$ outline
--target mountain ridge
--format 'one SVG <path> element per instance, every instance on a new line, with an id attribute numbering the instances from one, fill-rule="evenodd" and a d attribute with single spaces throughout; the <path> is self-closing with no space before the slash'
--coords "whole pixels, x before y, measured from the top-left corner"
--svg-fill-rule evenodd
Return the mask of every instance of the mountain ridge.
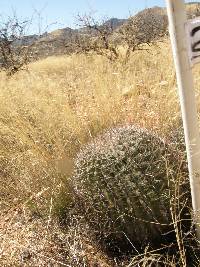
<path id="1" fill-rule="evenodd" d="M 31 46 L 31 56 L 33 60 L 43 57 L 47 57 L 47 56 L 64 54 L 68 53 L 68 49 L 72 41 L 83 37 L 87 39 L 96 37 L 94 30 L 83 25 L 84 26 L 76 29 L 68 27 L 57 29 L 50 32 L 46 32 L 41 35 L 31 34 L 33 35 L 26 35 L 21 38 L 16 40 L 13 44 L 17 47 L 22 46 Z M 119 31 L 123 31 L 124 27 L 133 27 L 130 25 L 137 25 L 137 29 L 144 35 L 144 24 L 148 25 L 153 21 L 154 25 L 159 25 L 158 30 L 153 33 L 159 37 L 160 33 L 159 30 L 167 30 L 167 16 L 166 7 L 155 6 L 140 11 L 136 14 L 126 19 L 110 18 L 96 25 L 100 29 L 107 27 L 111 29 L 110 34 L 111 38 L 117 42 L 119 41 L 118 35 Z M 193 18 L 200 14 L 200 2 L 194 2 L 186 3 L 186 10 L 189 18 Z M 70 48 L 69 51 L 74 52 Z M 132 32 L 130 37 L 131 39 Z"/>

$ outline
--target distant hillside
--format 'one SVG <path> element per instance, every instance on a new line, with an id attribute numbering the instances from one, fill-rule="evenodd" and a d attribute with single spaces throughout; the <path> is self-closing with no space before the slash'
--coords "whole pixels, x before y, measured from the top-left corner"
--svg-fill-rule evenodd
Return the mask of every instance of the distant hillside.
<path id="1" fill-rule="evenodd" d="M 72 39 L 83 36 L 88 39 L 89 38 L 93 38 L 95 35 L 95 31 L 93 31 L 87 27 L 83 27 L 78 29 L 73 29 L 66 27 L 67 28 L 58 29 L 48 33 L 47 32 L 40 36 L 36 35 L 24 36 L 21 40 L 17 40 L 14 44 L 18 46 L 20 45 L 27 46 L 32 45 L 32 57 L 35 58 L 46 57 L 50 55 L 57 55 L 67 53 Z M 137 26 L 138 34 L 143 35 L 147 30 L 147 26 L 150 33 L 152 31 L 151 27 L 152 23 L 159 26 L 153 28 L 153 33 L 158 39 L 160 35 L 162 35 L 163 31 L 167 31 L 167 24 L 168 26 L 166 9 L 157 6 L 145 9 L 139 12 L 135 15 L 127 19 L 110 18 L 104 22 L 100 25 L 98 27 L 102 28 L 106 26 L 112 28 L 111 39 L 119 42 L 120 40 L 118 36 L 119 31 L 126 27 L 133 25 L 133 24 Z M 200 2 L 191 2 L 186 5 L 186 9 L 189 19 L 200 15 Z"/>
<path id="2" fill-rule="evenodd" d="M 186 4 L 187 6 L 198 5 L 200 4 L 199 2 L 195 1 L 191 2 L 190 2 Z"/>
<path id="3" fill-rule="evenodd" d="M 116 18 L 113 18 L 109 19 L 104 22 L 102 22 L 102 25 L 99 25 L 99 28 L 103 27 L 102 28 L 106 26 L 107 27 L 109 27 L 113 29 L 114 30 L 116 30 L 128 20 L 126 19 L 120 19 Z M 78 32 L 82 34 L 90 34 L 95 35 L 95 32 L 90 29 L 87 27 L 83 27 L 78 29 Z"/>
<path id="4" fill-rule="evenodd" d="M 114 29 L 112 30 L 115 30 L 125 23 L 126 23 L 127 19 L 120 19 L 116 18 L 112 18 L 108 20 L 103 24 L 106 25 L 110 26 Z"/>
<path id="5" fill-rule="evenodd" d="M 64 39 L 62 38 L 66 39 L 71 37 L 71 35 L 78 33 L 78 30 L 75 30 L 68 27 L 60 29 L 58 29 L 53 31 L 49 33 L 45 36 L 41 38 L 40 37 L 40 41 L 50 41 L 58 39 Z"/>
<path id="6" fill-rule="evenodd" d="M 142 40 L 147 40 L 158 39 L 159 37 L 164 35 L 167 31 L 168 21 L 166 11 L 166 9 L 164 8 L 159 7 L 155 6 L 155 7 L 145 9 L 145 10 L 139 12 L 135 15 L 130 17 L 121 27 L 119 27 L 117 31 L 126 31 L 130 28 L 134 28 L 134 35 L 141 39 Z M 128 32 L 132 33 L 131 31 Z"/>
<path id="7" fill-rule="evenodd" d="M 32 54 L 34 54 L 38 57 L 45 57 L 49 55 L 57 55 L 65 53 L 70 49 L 66 49 L 70 43 L 72 39 L 74 39 L 78 36 L 83 36 L 87 35 L 89 39 L 90 38 L 96 34 L 90 30 L 86 27 L 81 28 L 77 29 L 72 29 L 68 27 L 65 28 L 59 29 L 58 29 L 46 34 L 41 36 L 42 37 L 36 37 L 34 40 L 30 35 L 30 40 L 29 38 L 30 43 L 35 41 L 36 40 L 34 47 L 31 49 L 33 50 Z M 111 18 L 103 23 L 103 24 L 98 27 L 101 27 L 108 26 L 112 28 L 114 32 L 116 30 L 127 21 L 127 19 L 123 19 Z M 26 46 L 27 40 L 25 44 Z"/>

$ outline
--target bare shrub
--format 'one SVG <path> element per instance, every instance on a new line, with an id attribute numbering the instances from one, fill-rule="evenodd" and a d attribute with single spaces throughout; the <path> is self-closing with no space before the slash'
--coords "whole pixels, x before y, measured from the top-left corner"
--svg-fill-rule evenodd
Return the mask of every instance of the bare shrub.
<path id="1" fill-rule="evenodd" d="M 163 13 L 163 9 L 159 8 L 151 8 L 143 11 L 139 13 L 135 16 L 129 18 L 126 24 L 121 27 L 118 32 L 119 36 L 121 40 L 122 44 L 126 46 L 126 60 L 128 60 L 130 56 L 131 52 L 135 52 L 137 50 L 147 50 L 144 48 L 144 44 L 150 45 L 154 43 L 162 37 L 166 35 L 168 23 L 166 14 Z"/>
<path id="2" fill-rule="evenodd" d="M 76 54 L 77 53 L 85 53 L 94 52 L 99 55 L 106 56 L 109 60 L 113 61 L 119 58 L 119 53 L 117 45 L 113 41 L 112 43 L 111 37 L 114 31 L 112 20 L 108 23 L 107 24 L 105 19 L 100 22 L 94 19 L 95 18 L 91 15 L 83 15 L 85 16 L 78 15 L 77 18 L 79 25 L 80 26 L 85 28 L 82 29 L 82 33 L 78 34 L 75 38 L 72 43 L 74 46 Z"/>
<path id="3" fill-rule="evenodd" d="M 92 15 L 83 15 L 85 16 L 78 15 L 77 20 L 78 18 L 79 26 L 83 27 L 80 34 L 77 34 L 71 43 L 76 53 L 87 53 L 94 52 L 99 55 L 102 55 L 113 61 L 121 59 L 121 55 L 119 47 L 121 45 L 123 45 L 125 49 L 125 56 L 122 61 L 126 63 L 129 60 L 131 53 L 140 50 L 149 50 L 143 45 L 145 44 L 149 45 L 154 43 L 162 37 L 166 35 L 168 22 L 167 17 L 162 8 L 150 8 L 137 14 L 136 16 L 130 17 L 124 25 L 120 26 L 116 29 L 112 19 L 107 21 L 103 20 L 100 22 L 96 21 Z"/>
<path id="4" fill-rule="evenodd" d="M 23 69 L 27 69 L 27 64 L 36 59 L 38 59 L 38 56 L 41 55 L 41 50 L 44 54 L 44 49 L 48 51 L 52 44 L 52 40 L 46 40 L 42 37 L 46 36 L 46 32 L 49 26 L 49 25 L 44 28 L 41 24 L 41 13 L 37 11 L 37 17 L 34 18 L 34 14 L 30 19 L 19 19 L 15 13 L 11 16 L 7 17 L 0 16 L 0 67 L 5 70 L 8 76 L 10 76 Z M 30 35 L 28 34 L 31 27 L 35 21 L 35 19 L 38 20 L 38 34 L 34 34 Z"/>
<path id="5" fill-rule="evenodd" d="M 12 75 L 19 71 L 20 70 L 25 68 L 29 60 L 30 54 L 30 46 L 32 42 L 28 41 L 28 39 L 26 39 L 25 33 L 27 29 L 30 25 L 30 20 L 24 20 L 20 21 L 15 15 L 12 17 L 8 17 L 5 22 L 4 20 L 3 22 L 3 18 L 0 24 L 0 64 L 2 68 L 6 71 L 8 75 Z"/>

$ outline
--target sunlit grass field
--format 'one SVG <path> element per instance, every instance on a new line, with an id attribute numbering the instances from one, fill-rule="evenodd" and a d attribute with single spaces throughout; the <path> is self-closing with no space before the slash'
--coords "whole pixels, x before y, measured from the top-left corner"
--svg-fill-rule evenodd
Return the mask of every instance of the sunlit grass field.
<path id="1" fill-rule="evenodd" d="M 154 131 L 162 137 L 167 139 L 171 132 L 180 125 L 180 113 L 175 74 L 170 46 L 167 39 L 146 51 L 139 51 L 132 55 L 130 61 L 125 65 L 120 62 L 110 62 L 105 58 L 93 55 L 77 55 L 57 57 L 52 57 L 30 64 L 27 71 L 21 71 L 9 79 L 4 72 L 0 73 L 0 202 L 1 219 L 4 226 L 14 218 L 17 209 L 47 217 L 48 221 L 52 220 L 63 202 L 67 202 L 68 195 L 67 180 L 73 169 L 73 160 L 82 145 L 89 141 L 104 130 L 116 125 L 133 124 Z M 199 67 L 194 68 L 194 75 L 198 107 L 199 111 L 199 90 L 200 86 Z M 2 231 L 0 239 L 4 240 L 6 234 Z M 13 262 L 14 257 L 9 261 Z"/>

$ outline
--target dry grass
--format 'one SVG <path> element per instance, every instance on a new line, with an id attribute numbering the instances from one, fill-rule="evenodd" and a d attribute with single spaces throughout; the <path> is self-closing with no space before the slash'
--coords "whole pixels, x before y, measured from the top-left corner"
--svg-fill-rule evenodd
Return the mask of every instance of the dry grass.
<path id="1" fill-rule="evenodd" d="M 31 64 L 28 71 L 20 72 L 8 80 L 4 72 L 0 72 L 0 99 L 1 103 L 0 110 L 0 203 L 2 232 L 0 236 L 10 244 L 8 240 L 16 240 L 9 231 L 4 231 L 5 225 L 10 224 L 16 227 L 9 219 L 5 222 L 5 218 L 10 218 L 15 215 L 15 210 L 27 208 L 34 214 L 44 217 L 47 223 L 52 224 L 55 201 L 59 196 L 65 183 L 73 168 L 73 157 L 82 145 L 103 130 L 114 125 L 130 123 L 158 132 L 161 136 L 165 136 L 167 132 L 179 120 L 180 114 L 170 47 L 167 40 L 147 52 L 137 52 L 126 66 L 121 65 L 120 62 L 111 64 L 103 57 L 78 55 L 69 57 L 52 57 Z M 8 244 L 4 249 L 8 249 L 7 255 L 15 250 Z M 194 75 L 198 89 L 200 84 L 198 75 Z M 4 266 L 19 266 L 9 262 Z M 71 201 L 66 192 L 65 201 Z M 22 240 L 28 232 L 18 237 Z M 200 71 L 198 66 L 195 70 L 196 74 Z M 26 220 L 26 232 L 29 224 Z M 199 101 L 199 93 L 197 89 L 197 96 Z M 14 262 L 12 254 L 10 258 Z M 39 264 L 34 266 L 44 266 Z"/>
<path id="2" fill-rule="evenodd" d="M 9 79 L 1 72 L 1 88 L 0 93 L 1 103 L 0 112 L 1 136 L 0 143 L 1 155 L 0 160 L 1 168 L 1 209 L 13 207 L 13 202 L 21 203 L 41 191 L 45 190 L 45 200 L 47 194 L 51 194 L 51 188 L 58 189 L 63 177 L 70 174 L 71 166 L 71 159 L 80 147 L 84 143 L 104 129 L 117 124 L 134 123 L 140 126 L 163 132 L 179 116 L 173 68 L 171 60 L 165 55 L 170 53 L 168 45 L 162 44 L 162 49 L 153 50 L 148 53 L 137 53 L 126 67 L 116 63 L 112 65 L 101 57 L 72 56 L 67 58 L 63 57 L 53 57 L 31 64 L 29 72 L 22 72 Z"/>
<path id="3" fill-rule="evenodd" d="M 0 250 L 1 255 L 0 260 L 1 266 L 25 266 L 23 267 L 53 266 L 57 267 L 64 266 L 70 267 L 75 266 L 90 266 L 109 267 L 113 266 L 113 262 L 109 258 L 105 256 L 97 246 L 88 239 L 86 225 L 82 226 L 74 220 L 67 231 L 62 230 L 55 221 L 52 221 L 48 224 L 43 218 L 34 216 L 26 209 L 15 209 L 13 212 L 4 217 L 0 217 L 0 232 L 1 230 L 0 241 L 1 245 Z"/>

